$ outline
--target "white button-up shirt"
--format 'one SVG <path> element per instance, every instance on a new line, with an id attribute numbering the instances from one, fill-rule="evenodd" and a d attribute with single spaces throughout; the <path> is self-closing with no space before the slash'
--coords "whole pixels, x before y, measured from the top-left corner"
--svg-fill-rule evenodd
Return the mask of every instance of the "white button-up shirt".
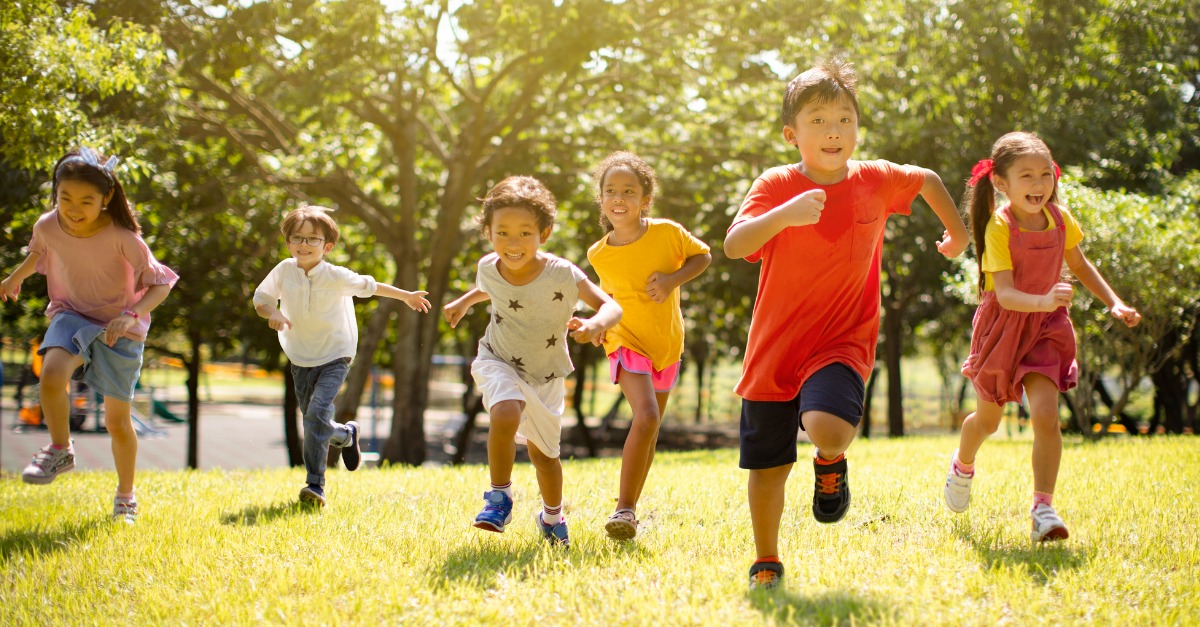
<path id="1" fill-rule="evenodd" d="M 377 281 L 371 276 L 357 274 L 345 268 L 322 261 L 306 274 L 293 258 L 289 258 L 276 265 L 256 290 L 254 296 L 254 305 L 266 304 L 277 307 L 291 323 L 291 327 L 278 331 L 281 347 L 292 363 L 302 367 L 315 367 L 343 357 L 353 358 L 356 353 L 358 337 L 357 321 L 354 314 L 352 296 L 369 297 L 376 293 Z"/>

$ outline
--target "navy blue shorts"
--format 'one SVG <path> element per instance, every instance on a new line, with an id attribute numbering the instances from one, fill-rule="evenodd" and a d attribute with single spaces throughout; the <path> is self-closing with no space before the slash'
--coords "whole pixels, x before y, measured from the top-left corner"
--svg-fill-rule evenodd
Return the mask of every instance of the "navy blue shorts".
<path id="1" fill-rule="evenodd" d="M 862 416 L 865 393 L 865 385 L 859 374 L 845 364 L 835 363 L 818 370 L 808 378 L 797 396 L 789 401 L 755 401 L 743 399 L 740 423 L 740 455 L 739 466 L 744 469 L 767 469 L 794 463 L 797 459 L 796 444 L 798 431 L 804 428 L 801 417 L 807 411 L 821 411 L 837 416 L 857 428 Z"/>

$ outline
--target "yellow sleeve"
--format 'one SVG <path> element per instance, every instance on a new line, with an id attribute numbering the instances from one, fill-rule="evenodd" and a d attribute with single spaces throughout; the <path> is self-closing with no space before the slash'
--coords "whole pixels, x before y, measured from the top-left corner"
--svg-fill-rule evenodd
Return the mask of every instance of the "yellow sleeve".
<path id="1" fill-rule="evenodd" d="M 994 213 L 985 230 L 985 250 L 980 265 L 982 271 L 988 273 L 998 272 L 1007 270 L 1011 271 L 1013 267 L 1009 246 L 1010 240 L 1010 233 L 1008 224 L 998 215 Z"/>
<path id="2" fill-rule="evenodd" d="M 1062 215 L 1065 228 L 1065 248 L 1069 250 L 1078 246 L 1085 237 L 1078 222 L 1066 208 L 1060 207 L 1059 208 Z"/>

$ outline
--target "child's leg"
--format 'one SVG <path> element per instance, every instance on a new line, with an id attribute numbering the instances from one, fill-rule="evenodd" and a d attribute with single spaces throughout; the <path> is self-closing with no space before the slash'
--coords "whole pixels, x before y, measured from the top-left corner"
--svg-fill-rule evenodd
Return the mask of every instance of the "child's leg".
<path id="1" fill-rule="evenodd" d="M 339 446 L 352 435 L 349 428 L 334 421 L 334 401 L 349 371 L 349 363 L 342 359 L 313 368 L 301 368 L 296 381 L 297 394 L 302 404 L 307 397 L 309 403 L 303 409 L 303 420 L 305 432 L 303 455 L 307 473 L 306 483 L 323 486 L 329 446 L 331 442 Z"/>
<path id="2" fill-rule="evenodd" d="M 1035 493 L 1050 495 L 1054 492 L 1061 459 L 1062 447 L 1061 429 L 1058 408 L 1058 388 L 1052 380 L 1042 375 L 1032 373 L 1024 377 L 1023 382 L 1029 402 L 1030 420 L 1034 433 L 1032 460 Z"/>
<path id="3" fill-rule="evenodd" d="M 816 448 L 820 457 L 826 460 L 833 460 L 846 451 L 856 435 L 856 426 L 842 418 L 830 413 L 814 410 L 803 412 L 801 420 L 806 432 Z"/>
<path id="4" fill-rule="evenodd" d="M 111 444 L 114 462 L 118 476 L 117 492 L 121 494 L 130 494 L 134 488 L 135 468 L 138 449 L 138 440 L 132 423 L 130 402 L 105 396 L 105 424 L 112 440 Z"/>
<path id="5" fill-rule="evenodd" d="M 489 410 L 490 422 L 487 444 L 489 471 L 493 486 L 502 486 L 510 483 L 516 452 L 515 436 L 519 427 L 523 403 L 516 400 L 506 400 L 495 403 Z M 529 447 L 532 460 L 534 447 Z"/>
<path id="6" fill-rule="evenodd" d="M 960 442 L 957 457 L 960 463 L 969 465 L 973 464 L 978 451 L 985 439 L 997 430 L 1003 415 L 1003 406 L 978 398 L 976 411 L 966 417 L 960 431 Z"/>
<path id="7" fill-rule="evenodd" d="M 655 394 L 650 375 L 629 372 L 622 369 L 619 376 L 619 384 L 632 410 L 633 419 L 623 448 L 618 509 L 635 509 L 650 468 L 658 435 L 662 415 L 669 393 Z"/>
<path id="8" fill-rule="evenodd" d="M 72 354 L 65 349 L 54 347 L 47 350 L 44 356 L 39 384 L 40 400 L 44 421 L 49 430 L 52 442 L 55 446 L 66 447 L 70 445 L 70 426 L 69 421 L 70 401 L 68 388 L 72 373 L 85 362 L 81 356 Z"/>
<path id="9" fill-rule="evenodd" d="M 753 469 L 749 470 L 748 498 L 757 557 L 761 558 L 779 555 L 778 542 L 780 524 L 785 502 L 786 481 L 793 464 L 764 469 Z"/>
<path id="10" fill-rule="evenodd" d="M 530 442 L 527 447 L 530 459 L 535 469 L 538 483 L 543 502 L 548 506 L 552 507 L 561 506 L 562 502 L 563 475 L 560 460 L 556 457 L 551 459 Z"/>

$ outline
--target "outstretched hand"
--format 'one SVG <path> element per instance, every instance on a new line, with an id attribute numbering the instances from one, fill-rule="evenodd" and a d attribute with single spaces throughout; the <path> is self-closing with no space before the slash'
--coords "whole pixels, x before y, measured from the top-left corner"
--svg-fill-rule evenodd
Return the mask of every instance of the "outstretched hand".
<path id="1" fill-rule="evenodd" d="M 576 317 L 572 317 L 567 324 L 567 328 L 570 332 L 571 337 L 580 343 L 589 342 L 597 346 L 601 345 L 606 335 L 605 330 L 592 320 Z"/>
<path id="2" fill-rule="evenodd" d="M 426 291 L 414 291 L 409 293 L 402 299 L 411 309 L 427 314 L 431 307 L 431 305 L 428 300 L 423 297 L 429 293 Z"/>

